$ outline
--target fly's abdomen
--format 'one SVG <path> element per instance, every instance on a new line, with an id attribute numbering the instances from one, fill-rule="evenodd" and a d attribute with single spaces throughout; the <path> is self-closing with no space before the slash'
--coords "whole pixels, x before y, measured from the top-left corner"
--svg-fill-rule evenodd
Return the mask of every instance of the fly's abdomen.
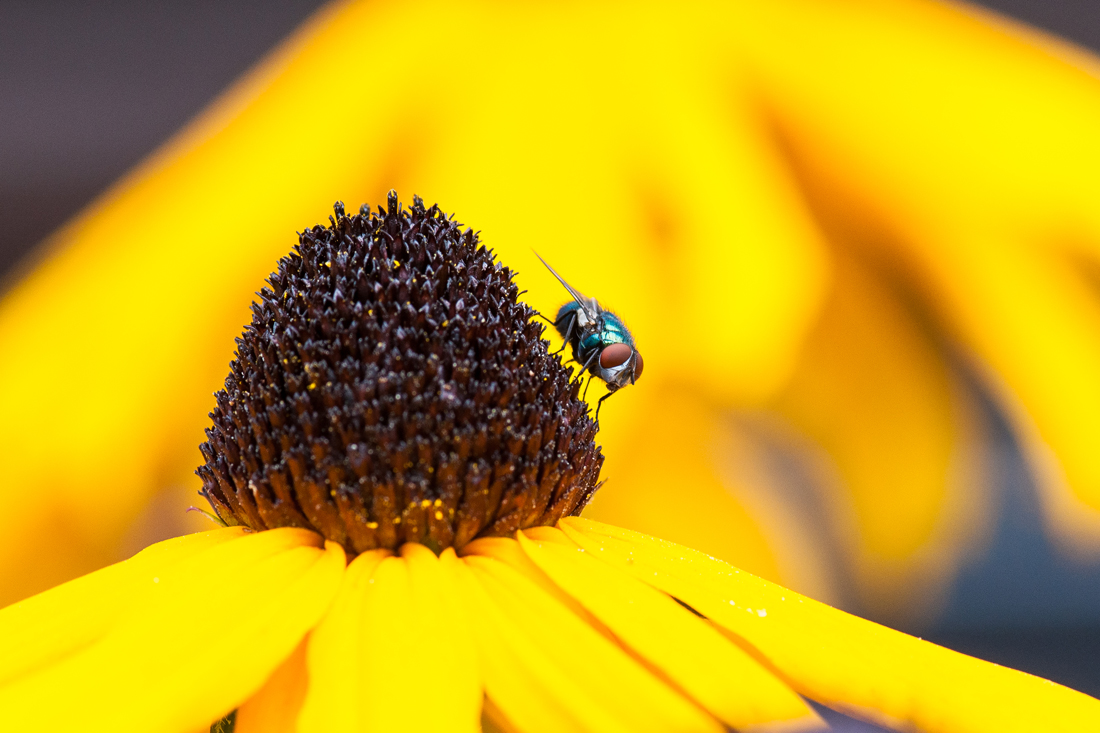
<path id="1" fill-rule="evenodd" d="M 556 316 L 554 323 L 556 329 L 563 338 L 565 338 L 568 327 L 571 321 L 575 318 L 580 307 L 576 302 L 568 302 L 561 307 Z"/>

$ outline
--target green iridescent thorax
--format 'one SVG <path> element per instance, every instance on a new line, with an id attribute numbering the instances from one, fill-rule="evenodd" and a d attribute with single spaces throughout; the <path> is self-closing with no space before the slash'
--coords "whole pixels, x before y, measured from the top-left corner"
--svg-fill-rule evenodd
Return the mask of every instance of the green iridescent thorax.
<path id="1" fill-rule="evenodd" d="M 629 332 L 621 320 L 613 314 L 604 311 L 601 315 L 602 328 L 587 335 L 581 342 L 580 346 L 581 350 L 586 352 L 594 348 L 601 348 L 614 343 L 621 343 L 633 346 L 634 342 Z"/>

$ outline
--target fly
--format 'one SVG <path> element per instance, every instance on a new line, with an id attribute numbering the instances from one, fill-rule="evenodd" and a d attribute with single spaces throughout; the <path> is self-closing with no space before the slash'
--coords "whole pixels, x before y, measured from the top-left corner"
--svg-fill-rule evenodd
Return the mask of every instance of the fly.
<path id="1" fill-rule="evenodd" d="M 642 374 L 643 360 L 628 329 L 618 316 L 602 308 L 595 299 L 586 297 L 573 288 L 536 253 L 540 260 L 572 296 L 573 300 L 562 305 L 552 323 L 567 345 L 571 347 L 573 358 L 590 376 L 584 392 L 595 376 L 607 383 L 608 393 L 598 400 L 595 419 L 597 424 L 601 404 L 618 390 L 636 381 Z"/>

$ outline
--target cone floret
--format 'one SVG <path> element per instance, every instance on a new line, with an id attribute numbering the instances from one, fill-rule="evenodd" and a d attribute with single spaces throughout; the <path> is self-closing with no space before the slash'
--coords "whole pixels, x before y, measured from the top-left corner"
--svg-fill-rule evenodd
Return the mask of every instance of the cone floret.
<path id="1" fill-rule="evenodd" d="M 570 370 L 549 353 L 533 310 L 519 301 L 513 273 L 478 243 L 477 235 L 418 199 L 405 210 L 391 191 L 387 208 L 347 216 L 338 201 L 328 227 L 316 226 L 302 233 L 295 251 L 281 259 L 253 307 L 253 319 L 240 338 L 224 389 L 218 392 L 199 473 L 203 494 L 223 521 L 260 530 L 289 525 L 314 529 L 353 553 L 415 541 L 440 550 L 485 535 L 508 535 L 520 528 L 550 524 L 581 509 L 596 489 L 603 458 L 594 441 L 596 429 Z"/>

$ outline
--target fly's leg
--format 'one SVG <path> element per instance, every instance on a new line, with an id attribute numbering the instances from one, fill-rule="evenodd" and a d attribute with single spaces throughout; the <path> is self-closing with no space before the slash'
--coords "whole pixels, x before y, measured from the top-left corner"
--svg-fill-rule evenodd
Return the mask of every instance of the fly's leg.
<path id="1" fill-rule="evenodd" d="M 535 311 L 534 314 L 551 325 L 557 330 L 558 322 L 550 319 L 541 313 L 542 312 Z M 563 348 L 551 353 L 550 356 L 554 355 L 558 353 L 564 349 L 564 344 Z"/>
<path id="2" fill-rule="evenodd" d="M 573 328 L 576 322 L 576 314 L 566 314 L 566 318 L 571 318 L 566 329 L 562 347 L 555 351 L 548 353 L 551 357 L 564 351 L 569 344 L 569 339 L 572 333 Z M 559 325 L 560 319 L 552 321 L 540 313 L 536 311 L 536 315 L 552 325 L 560 332 Z"/>
<path id="3" fill-rule="evenodd" d="M 599 425 L 599 412 L 602 406 L 603 402 L 616 393 L 612 391 L 606 394 L 598 400 L 596 412 L 595 417 L 595 422 L 598 431 Z"/>
<path id="4" fill-rule="evenodd" d="M 600 353 L 599 349 L 593 349 L 592 353 L 583 365 L 582 368 L 581 373 L 587 372 L 592 364 L 593 364 L 594 360 L 598 359 Z"/>
<path id="5" fill-rule="evenodd" d="M 581 373 L 582 375 L 587 372 L 593 361 L 597 359 L 600 353 L 598 349 L 594 349 L 591 354 L 582 367 Z M 584 392 L 582 395 L 582 400 L 586 399 L 587 390 L 595 375 L 590 374 L 589 379 L 585 386 Z"/>
<path id="6" fill-rule="evenodd" d="M 563 344 L 561 348 L 550 355 L 555 355 L 565 350 L 569 343 L 578 318 L 575 312 L 567 313 L 565 317 L 569 319 L 563 338 Z M 558 322 L 554 321 L 555 328 L 558 328 Z"/>

